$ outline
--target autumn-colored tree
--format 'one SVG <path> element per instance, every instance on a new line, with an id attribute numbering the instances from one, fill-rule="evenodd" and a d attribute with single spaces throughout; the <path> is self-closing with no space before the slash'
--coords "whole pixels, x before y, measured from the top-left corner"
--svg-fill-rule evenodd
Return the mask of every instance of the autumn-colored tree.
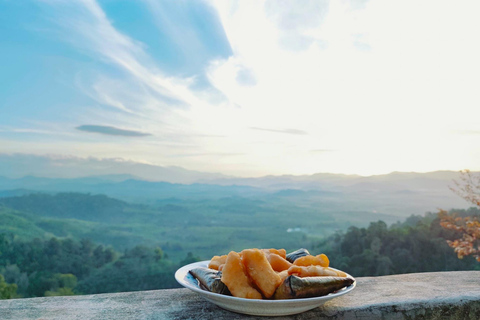
<path id="1" fill-rule="evenodd" d="M 460 217 L 455 214 L 449 214 L 444 210 L 439 211 L 440 224 L 443 228 L 457 231 L 461 233 L 462 237 L 453 241 L 447 240 L 448 245 L 453 248 L 459 259 L 462 259 L 464 256 L 471 255 L 480 263 L 480 222 L 478 217 L 473 217 L 469 216 L 465 217 Z M 459 181 L 454 181 L 455 185 L 456 186 L 449 188 L 454 192 L 461 197 L 479 207 L 480 207 L 480 175 L 474 175 L 468 170 L 463 170 Z"/>

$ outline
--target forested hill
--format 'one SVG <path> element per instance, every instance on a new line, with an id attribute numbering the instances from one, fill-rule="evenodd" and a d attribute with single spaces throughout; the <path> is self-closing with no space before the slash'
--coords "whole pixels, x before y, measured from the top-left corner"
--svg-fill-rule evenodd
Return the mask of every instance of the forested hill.
<path id="1" fill-rule="evenodd" d="M 462 239 L 462 234 L 456 231 L 446 230 L 440 226 L 440 220 L 436 213 L 428 213 L 423 216 L 412 215 L 402 223 L 397 223 L 388 227 L 383 221 L 373 222 L 366 228 L 350 227 L 346 233 L 340 232 L 325 239 L 315 244 L 313 250 L 327 254 L 331 259 L 332 265 L 353 275 L 360 276 L 377 276 L 393 274 L 444 271 L 467 270 L 480 270 L 480 264 L 471 255 L 459 260 L 453 249 L 447 245 L 446 240 Z M 454 213 L 460 217 L 470 216 L 480 218 L 480 210 L 473 207 L 467 210 L 453 210 L 449 213 Z"/>
<path id="2" fill-rule="evenodd" d="M 136 246 L 121 253 L 88 240 L 58 239 L 54 238 L 43 240 L 37 239 L 26 241 L 17 239 L 11 234 L 0 234 L 0 298 L 26 297 L 114 292 L 170 288 L 179 286 L 174 279 L 174 272 L 179 267 L 199 259 L 195 253 L 189 253 L 178 263 L 172 262 L 161 247 L 149 246 Z M 321 241 L 314 241 L 307 245 L 298 243 L 298 247 L 306 247 L 313 254 L 326 253 L 330 260 L 332 266 L 346 271 L 356 277 L 363 276 L 372 276 L 416 272 L 465 270 L 480 270 L 480 264 L 471 257 L 460 260 L 446 242 L 446 238 L 451 240 L 461 237 L 456 232 L 442 229 L 435 214 L 428 214 L 424 216 L 412 216 L 405 221 L 388 227 L 383 221 L 373 222 L 367 228 L 350 227 L 346 233 L 339 232 Z M 460 211 L 460 215 L 480 215 L 479 209 L 472 209 L 468 211 Z M 226 251 L 218 250 L 216 254 L 226 254 Z"/>
<path id="3" fill-rule="evenodd" d="M 134 206 L 122 201 L 108 197 L 104 195 L 95 195 L 76 193 L 60 193 L 53 195 L 42 193 L 31 193 L 23 196 L 0 198 L 0 205 L 35 215 L 45 217 L 50 217 L 68 219 L 76 219 L 90 221 L 100 221 L 107 222 L 116 221 L 121 218 L 125 218 L 125 209 Z"/>
<path id="4" fill-rule="evenodd" d="M 159 247 L 135 246 L 121 254 L 113 250 L 94 243 L 88 240 L 77 241 L 70 239 L 61 240 L 56 238 L 45 240 L 35 239 L 31 241 L 25 241 L 15 240 L 13 235 L 0 234 L 0 298 L 32 297 L 130 291 L 157 289 L 179 287 L 173 276 L 176 269 L 181 265 L 192 262 L 196 259 L 191 255 L 178 264 L 171 262 Z"/>
<path id="5" fill-rule="evenodd" d="M 279 246 L 289 249 L 306 245 L 316 239 L 320 239 L 338 230 L 344 230 L 352 225 L 365 226 L 371 221 L 381 219 L 390 223 L 397 221 L 397 217 L 360 209 L 344 211 L 336 204 L 310 199 L 311 194 L 303 191 L 293 192 L 282 192 L 259 198 L 227 197 L 216 199 L 160 199 L 151 205 L 129 203 L 103 195 L 97 195 L 77 193 L 60 193 L 56 194 L 34 193 L 13 197 L 0 198 L 0 232 L 11 233 L 24 240 L 30 240 L 36 237 L 46 239 L 50 237 L 69 238 L 80 240 L 86 238 L 103 245 L 110 245 L 117 250 L 123 251 L 140 244 L 151 246 L 159 246 L 175 261 L 180 261 L 190 251 L 206 259 L 220 251 L 237 250 L 248 247 L 274 247 Z"/>

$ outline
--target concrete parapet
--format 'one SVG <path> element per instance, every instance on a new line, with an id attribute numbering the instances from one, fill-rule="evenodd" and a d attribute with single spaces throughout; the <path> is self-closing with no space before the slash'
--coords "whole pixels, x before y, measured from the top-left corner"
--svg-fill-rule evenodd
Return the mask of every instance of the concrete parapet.
<path id="1" fill-rule="evenodd" d="M 367 277 L 357 278 L 357 287 L 350 293 L 329 301 L 321 307 L 296 315 L 285 317 L 278 317 L 274 319 L 366 319 L 464 319 L 475 320 L 480 319 L 480 271 L 463 271 L 407 274 L 377 277 Z M 265 317 L 248 316 L 234 313 L 224 310 L 211 303 L 204 300 L 197 294 L 187 289 L 170 289 L 162 290 L 77 296 L 0 300 L 0 319 L 27 319 L 43 320 L 94 319 L 108 320 L 135 319 L 265 319 Z"/>

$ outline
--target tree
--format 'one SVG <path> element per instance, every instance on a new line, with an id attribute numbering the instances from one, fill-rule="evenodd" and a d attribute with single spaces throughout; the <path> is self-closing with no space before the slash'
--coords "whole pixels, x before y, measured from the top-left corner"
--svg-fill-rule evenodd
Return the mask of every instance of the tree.
<path id="1" fill-rule="evenodd" d="M 17 285 L 15 284 L 9 284 L 5 282 L 3 275 L 0 275 L 0 299 L 8 299 L 15 298 L 17 295 L 16 290 L 17 292 Z"/>
<path id="2" fill-rule="evenodd" d="M 451 240 L 447 240 L 448 245 L 453 248 L 459 259 L 461 259 L 465 256 L 472 255 L 480 263 L 480 222 L 478 217 L 472 216 L 461 217 L 456 214 L 448 214 L 445 210 L 441 210 L 438 214 L 440 220 L 440 224 L 443 228 L 456 231 L 460 233 L 461 237 L 452 241 Z M 478 207 L 480 207 L 480 175 L 474 175 L 468 170 L 463 170 L 461 173 L 460 181 L 454 181 L 455 186 L 450 189 L 464 199 L 472 203 Z"/>

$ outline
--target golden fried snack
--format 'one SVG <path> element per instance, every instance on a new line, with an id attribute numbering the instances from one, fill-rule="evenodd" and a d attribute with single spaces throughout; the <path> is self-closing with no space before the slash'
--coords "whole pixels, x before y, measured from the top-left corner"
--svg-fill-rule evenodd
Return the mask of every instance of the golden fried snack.
<path id="1" fill-rule="evenodd" d="M 278 274 L 280 277 L 282 281 L 282 283 L 283 283 L 285 279 L 289 276 L 288 271 L 289 270 L 283 270 L 285 271 L 278 272 Z"/>
<path id="2" fill-rule="evenodd" d="M 291 275 L 295 275 L 301 277 L 323 276 L 342 276 L 334 270 L 332 269 L 314 265 L 308 266 L 300 266 L 294 265 L 288 269 L 288 273 Z M 343 273 L 345 276 L 347 275 Z"/>
<path id="3" fill-rule="evenodd" d="M 339 270 L 335 270 L 331 268 L 326 268 L 331 271 L 336 272 L 337 276 L 340 277 L 347 277 L 347 274 L 344 272 Z"/>
<path id="4" fill-rule="evenodd" d="M 226 263 L 227 255 L 223 255 L 221 256 L 213 256 L 208 265 L 208 269 L 209 268 L 216 270 L 219 270 L 220 266 Z"/>
<path id="5" fill-rule="evenodd" d="M 265 298 L 270 298 L 274 293 L 276 289 L 281 283 L 281 279 L 279 275 L 275 272 L 270 264 L 267 259 L 265 253 L 258 249 L 246 249 L 241 252 L 245 268 L 248 275 L 255 285 L 261 291 Z M 225 272 L 225 266 L 224 269 Z"/>
<path id="6" fill-rule="evenodd" d="M 301 257 L 296 259 L 293 264 L 299 266 L 304 266 L 317 265 L 323 267 L 328 267 L 329 265 L 329 261 L 328 257 L 324 254 L 320 254 L 316 256 L 309 255 Z"/>
<path id="7" fill-rule="evenodd" d="M 274 271 L 279 272 L 286 270 L 288 270 L 292 265 L 291 263 L 284 258 L 276 254 L 272 253 L 266 255 L 267 259 L 272 267 Z"/>
<path id="8" fill-rule="evenodd" d="M 269 253 L 273 253 L 278 255 L 284 258 L 285 260 L 286 256 L 286 250 L 284 249 L 276 249 L 270 248 L 272 249 L 262 249 L 262 251 L 268 254 Z"/>
<path id="9" fill-rule="evenodd" d="M 225 263 L 222 270 L 222 275 L 221 280 L 229 289 L 233 296 L 242 298 L 253 299 L 261 299 L 262 297 L 261 293 L 254 288 L 250 283 L 250 281 L 247 275 L 241 258 L 239 254 L 233 251 L 228 254 Z"/>

